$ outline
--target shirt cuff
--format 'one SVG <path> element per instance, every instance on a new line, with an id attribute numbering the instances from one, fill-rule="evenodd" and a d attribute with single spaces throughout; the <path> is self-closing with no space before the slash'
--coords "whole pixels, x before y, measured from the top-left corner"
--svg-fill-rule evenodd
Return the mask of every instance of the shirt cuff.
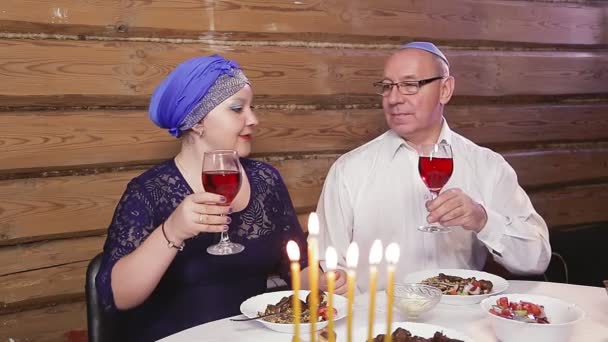
<path id="1" fill-rule="evenodd" d="M 504 248 L 502 243 L 502 239 L 505 233 L 507 225 L 511 223 L 508 217 L 506 217 L 492 210 L 485 208 L 488 218 L 486 224 L 481 231 L 477 234 L 477 238 L 488 247 L 493 254 L 501 258 Z"/>

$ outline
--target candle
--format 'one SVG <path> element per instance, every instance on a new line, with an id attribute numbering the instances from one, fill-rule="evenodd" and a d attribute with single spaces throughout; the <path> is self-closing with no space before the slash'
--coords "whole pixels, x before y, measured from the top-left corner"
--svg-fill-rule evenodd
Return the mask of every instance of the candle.
<path id="1" fill-rule="evenodd" d="M 353 311 L 354 297 L 355 287 L 356 269 L 358 262 L 359 255 L 359 251 L 358 246 L 356 242 L 352 242 L 349 246 L 347 252 L 346 258 L 348 270 L 347 273 L 347 297 L 348 301 L 347 318 L 347 342 L 352 342 L 352 331 Z"/>
<path id="2" fill-rule="evenodd" d="M 337 265 L 337 254 L 334 248 L 330 246 L 326 251 L 326 266 L 328 271 L 326 275 L 328 291 L 328 302 L 327 306 L 328 322 L 328 330 L 329 342 L 335 342 L 334 328 L 333 295 L 335 288 L 335 281 L 336 277 L 335 272 Z"/>
<path id="3" fill-rule="evenodd" d="M 316 336 L 316 330 L 315 325 L 318 320 L 318 308 L 319 304 L 318 289 L 319 276 L 318 257 L 318 250 L 317 237 L 319 230 L 318 218 L 316 213 L 312 212 L 309 216 L 308 223 L 308 263 L 309 275 L 310 303 L 309 307 L 310 313 L 310 341 L 315 342 Z"/>
<path id="4" fill-rule="evenodd" d="M 299 266 L 300 253 L 299 248 L 296 242 L 291 239 L 287 244 L 287 250 L 288 256 L 291 262 L 291 272 L 293 293 L 292 297 L 293 319 L 294 329 L 294 333 L 293 342 L 300 342 L 299 335 L 299 330 L 301 310 L 301 306 L 299 297 L 300 281 L 300 264 Z"/>
<path id="5" fill-rule="evenodd" d="M 382 258 L 382 244 L 380 240 L 375 240 L 372 245 L 369 256 L 370 270 L 370 284 L 369 288 L 370 294 L 369 321 L 368 319 L 368 332 L 367 341 L 372 339 L 374 321 L 375 305 L 376 286 L 377 278 L 377 266 L 380 262 Z"/>
<path id="6" fill-rule="evenodd" d="M 388 276 L 387 287 L 387 331 L 385 335 L 384 342 L 391 342 L 392 336 L 393 305 L 394 301 L 394 288 L 395 266 L 399 259 L 399 255 L 400 253 L 398 244 L 392 243 L 387 246 L 385 253 L 385 257 L 387 262 L 387 272 Z"/>

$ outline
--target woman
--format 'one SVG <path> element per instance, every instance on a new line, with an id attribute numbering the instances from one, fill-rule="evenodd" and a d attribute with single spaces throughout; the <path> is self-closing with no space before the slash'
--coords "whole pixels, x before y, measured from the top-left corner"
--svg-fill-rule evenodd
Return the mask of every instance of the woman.
<path id="1" fill-rule="evenodd" d="M 121 338 L 127 341 L 146 341 L 155 340 L 199 324 L 238 314 L 240 304 L 248 298 L 265 292 L 267 275 L 277 272 L 288 281 L 289 262 L 284 248 L 289 239 L 297 241 L 302 253 L 302 268 L 306 267 L 306 242 L 285 185 L 276 169 L 265 163 L 244 158 L 250 153 L 253 134 L 258 121 L 251 107 L 253 94 L 249 82 L 236 63 L 215 55 L 190 59 L 177 67 L 158 87 L 153 94 L 149 110 L 150 117 L 159 127 L 168 129 L 171 135 L 182 138 L 181 150 L 174 158 L 157 165 L 131 181 L 118 204 L 108 232 L 101 269 L 96 279 L 100 300 L 108 311 L 115 313 L 119 320 Z M 222 196 L 205 191 L 201 182 L 202 160 L 204 152 L 219 149 L 235 150 L 241 158 L 243 184 L 233 202 L 227 207 Z M 218 242 L 218 233 L 227 229 L 231 240 L 245 246 L 245 251 L 234 255 L 216 256 L 206 253 L 207 247 Z"/>

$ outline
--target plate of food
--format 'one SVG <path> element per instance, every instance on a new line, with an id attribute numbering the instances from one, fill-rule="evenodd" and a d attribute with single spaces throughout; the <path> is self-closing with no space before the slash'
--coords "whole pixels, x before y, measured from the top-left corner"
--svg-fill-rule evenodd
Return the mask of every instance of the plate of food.
<path id="1" fill-rule="evenodd" d="M 415 341 L 419 342 L 428 341 L 459 342 L 474 342 L 471 338 L 460 332 L 452 329 L 445 328 L 441 326 L 423 323 L 405 322 L 393 322 L 391 329 L 394 332 L 391 334 L 393 342 L 410 341 Z M 376 323 L 373 327 L 372 342 L 383 342 L 386 331 L 386 323 Z M 353 331 L 353 336 L 367 336 L 367 327 L 358 327 Z M 338 341 L 341 341 L 339 334 Z"/>
<path id="2" fill-rule="evenodd" d="M 442 292 L 441 303 L 455 305 L 464 305 L 475 304 L 490 296 L 504 292 L 508 287 L 508 282 L 504 278 L 488 273 L 480 271 L 460 269 L 436 269 L 432 270 L 424 270 L 406 275 L 403 281 L 407 283 L 421 283 L 439 288 Z"/>
<path id="3" fill-rule="evenodd" d="M 271 292 L 252 297 L 243 302 L 240 307 L 241 312 L 246 316 L 250 318 L 260 317 L 257 321 L 272 330 L 285 333 L 293 333 L 293 314 L 291 297 L 294 291 L 278 291 L 276 292 Z M 309 291 L 301 290 L 299 294 L 302 309 L 300 329 L 301 333 L 309 333 L 311 328 L 310 319 L 310 312 L 308 308 L 308 303 L 310 302 Z M 318 321 L 315 326 L 315 330 L 321 330 L 327 326 L 327 295 L 320 291 L 323 297 L 320 296 L 318 314 L 319 312 Z M 333 295 L 334 309 L 334 321 L 340 320 L 346 316 L 347 308 L 347 299 L 339 295 Z"/>

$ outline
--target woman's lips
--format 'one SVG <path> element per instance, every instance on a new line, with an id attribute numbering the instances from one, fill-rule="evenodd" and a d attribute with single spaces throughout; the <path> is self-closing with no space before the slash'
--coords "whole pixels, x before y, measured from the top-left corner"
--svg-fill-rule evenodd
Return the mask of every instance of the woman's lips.
<path id="1" fill-rule="evenodd" d="M 240 138 L 246 141 L 251 141 L 252 137 L 250 134 L 246 134 L 248 135 L 239 135 L 239 139 Z"/>

